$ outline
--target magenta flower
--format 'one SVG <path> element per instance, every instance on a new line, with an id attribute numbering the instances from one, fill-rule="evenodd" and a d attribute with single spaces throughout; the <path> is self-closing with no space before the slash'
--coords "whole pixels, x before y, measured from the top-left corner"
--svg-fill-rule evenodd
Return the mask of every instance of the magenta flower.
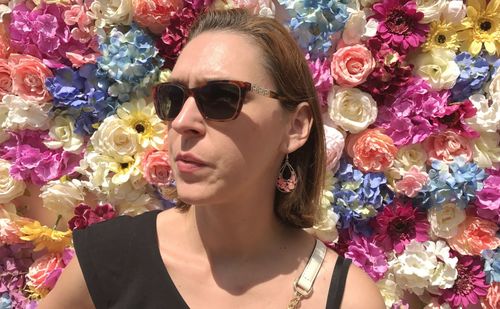
<path id="1" fill-rule="evenodd" d="M 448 105 L 445 109 L 444 116 L 438 119 L 440 123 L 451 129 L 460 135 L 469 138 L 477 138 L 481 135 L 476 131 L 465 122 L 466 119 L 476 116 L 476 109 L 473 105 L 470 100 L 467 99 L 462 102 L 458 102 Z"/>
<path id="2" fill-rule="evenodd" d="M 71 174 L 78 165 L 82 155 L 72 153 L 59 149 L 53 150 L 46 147 L 42 142 L 49 139 L 47 131 L 37 131 L 26 130 L 18 132 L 8 132 L 11 136 L 9 140 L 2 144 L 0 148 L 0 158 L 13 162 L 10 173 L 15 179 L 29 181 L 40 186 L 51 180 L 58 179 L 64 175 Z"/>
<path id="3" fill-rule="evenodd" d="M 326 108 L 328 105 L 327 99 L 328 93 L 332 87 L 333 83 L 333 79 L 330 72 L 330 61 L 327 59 L 320 60 L 322 59 L 311 60 L 308 53 L 306 56 L 313 78 L 313 79 L 318 96 L 318 99 L 321 107 Z"/>
<path id="4" fill-rule="evenodd" d="M 346 252 L 345 257 L 352 259 L 353 263 L 364 270 L 375 281 L 381 280 L 388 268 L 388 264 L 385 257 L 383 250 L 372 242 L 367 240 L 365 237 L 358 236 L 354 236 L 348 247 L 348 251 Z"/>
<path id="5" fill-rule="evenodd" d="M 454 308 L 465 308 L 473 304 L 479 304 L 480 298 L 487 295 L 488 286 L 485 282 L 485 274 L 482 269 L 482 265 L 480 257 L 476 256 L 464 256 L 458 255 L 459 260 L 456 268 L 458 272 L 458 276 L 453 287 L 443 290 L 439 300 L 444 301 Z"/>
<path id="6" fill-rule="evenodd" d="M 382 40 L 387 42 L 394 49 L 405 53 L 411 48 L 416 48 L 426 41 L 426 37 L 429 30 L 429 25 L 419 23 L 425 15 L 421 12 L 418 12 L 416 2 L 406 0 L 382 0 L 384 1 L 375 3 L 372 7 L 374 14 L 371 18 L 375 18 L 379 23 L 377 31 L 378 35 Z"/>
<path id="7" fill-rule="evenodd" d="M 476 207 L 476 211 L 477 215 L 488 220 L 496 222 L 500 225 L 500 191 L 497 189 L 500 188 L 500 174 L 498 170 L 490 169 L 486 171 L 489 175 L 484 181 L 482 190 L 476 193 L 476 198 L 474 204 Z"/>
<path id="8" fill-rule="evenodd" d="M 422 242 L 428 240 L 428 232 L 430 224 L 427 220 L 425 213 L 413 207 L 410 201 L 405 203 L 396 199 L 393 203 L 387 206 L 380 212 L 372 223 L 375 232 L 374 239 L 376 243 L 380 245 L 387 251 L 394 249 L 399 254 L 403 252 L 406 245 L 413 239 Z"/>

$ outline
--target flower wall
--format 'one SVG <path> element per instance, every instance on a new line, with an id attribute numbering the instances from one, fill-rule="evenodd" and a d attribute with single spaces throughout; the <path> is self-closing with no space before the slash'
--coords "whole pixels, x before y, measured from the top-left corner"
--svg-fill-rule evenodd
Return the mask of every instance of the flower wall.
<path id="1" fill-rule="evenodd" d="M 287 0 L 129 0 L 117 1 L 93 0 L 0 1 L 0 308 L 33 308 L 54 286 L 61 272 L 74 255 L 70 232 L 121 215 L 136 215 L 152 209 L 165 209 L 173 205 L 159 193 L 171 181 L 165 139 L 165 125 L 156 117 L 150 96 L 152 85 L 167 80 L 193 20 L 206 8 L 246 7 L 254 13 L 279 20 L 290 29 L 310 65 L 324 114 L 329 174 L 315 226 L 308 230 L 367 272 L 378 285 L 388 308 L 466 308 L 473 305 L 489 308 L 499 308 L 500 270 L 499 232 L 500 188 L 500 72 L 500 0 L 421 0 L 299 1 Z"/>

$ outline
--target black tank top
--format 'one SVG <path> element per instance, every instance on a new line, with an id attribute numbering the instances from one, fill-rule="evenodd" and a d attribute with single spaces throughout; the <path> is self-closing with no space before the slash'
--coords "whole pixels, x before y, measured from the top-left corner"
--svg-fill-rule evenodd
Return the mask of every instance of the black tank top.
<path id="1" fill-rule="evenodd" d="M 164 265 L 157 243 L 156 218 L 160 210 L 153 210 L 134 217 L 126 216 L 120 216 L 107 221 L 95 224 L 83 230 L 74 230 L 73 235 L 74 247 L 91 297 L 96 308 L 134 308 L 148 309 L 152 308 L 185 309 L 189 308 L 176 288 Z M 346 278 L 351 260 L 339 256 L 335 266 L 331 281 L 326 309 L 334 309 L 339 308 L 343 297 Z"/>

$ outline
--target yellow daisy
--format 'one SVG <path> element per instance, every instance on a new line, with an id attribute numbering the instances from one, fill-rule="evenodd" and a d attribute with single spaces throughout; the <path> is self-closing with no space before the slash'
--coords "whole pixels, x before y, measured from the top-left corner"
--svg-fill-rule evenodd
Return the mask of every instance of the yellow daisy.
<path id="1" fill-rule="evenodd" d="M 39 221 L 33 221 L 33 222 L 26 224 L 19 229 L 22 233 L 21 239 L 27 241 L 32 241 L 35 246 L 34 251 L 40 251 L 46 248 L 50 252 L 60 252 L 71 244 L 72 236 L 72 231 L 68 230 L 64 232 L 55 230 L 41 225 Z"/>
<path id="2" fill-rule="evenodd" d="M 125 103 L 117 109 L 117 113 L 118 117 L 125 121 L 127 125 L 136 130 L 140 137 L 140 144 L 145 150 L 148 146 L 152 146 L 160 150 L 164 141 L 164 136 L 166 132 L 166 126 L 156 114 L 153 104 L 148 104 L 143 98 Z"/>
<path id="3" fill-rule="evenodd" d="M 500 0 L 491 0 L 486 6 L 486 0 L 467 0 L 467 16 L 460 25 L 464 30 L 458 33 L 458 37 L 462 44 L 462 50 L 468 51 L 471 55 L 475 56 L 479 54 L 483 46 L 490 55 L 496 54 L 500 56 Z"/>
<path id="4" fill-rule="evenodd" d="M 424 52 L 428 52 L 435 48 L 443 48 L 455 51 L 456 52 L 459 47 L 458 35 L 457 34 L 458 30 L 458 26 L 442 21 L 437 22 L 432 22 L 430 25 L 430 30 L 428 35 L 427 40 L 422 46 Z"/>
<path id="5" fill-rule="evenodd" d="M 114 174 L 111 180 L 113 184 L 118 185 L 122 184 L 128 181 L 131 177 L 138 176 L 140 173 L 139 165 L 141 161 L 133 157 L 128 156 L 121 162 L 117 162 L 109 161 L 109 168 Z"/>

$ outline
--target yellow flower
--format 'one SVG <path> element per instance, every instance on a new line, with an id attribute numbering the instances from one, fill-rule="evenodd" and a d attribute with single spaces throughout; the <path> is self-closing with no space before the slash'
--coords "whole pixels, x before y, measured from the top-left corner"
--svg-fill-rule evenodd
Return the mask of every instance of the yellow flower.
<path id="1" fill-rule="evenodd" d="M 483 46 L 490 55 L 496 54 L 500 56 L 500 0 L 491 0 L 486 6 L 486 0 L 467 0 L 467 16 L 460 25 L 464 30 L 458 33 L 458 37 L 462 45 L 462 50 L 467 50 L 471 55 L 475 56 L 479 54 Z"/>
<path id="2" fill-rule="evenodd" d="M 451 50 L 456 52 L 459 47 L 458 35 L 457 37 L 458 28 L 456 25 L 442 21 L 438 22 L 432 22 L 430 25 L 430 29 L 427 40 L 422 46 L 424 52 L 428 52 L 436 48 L 443 48 Z"/>
<path id="3" fill-rule="evenodd" d="M 117 113 L 118 117 L 125 121 L 129 127 L 133 128 L 139 135 L 140 143 L 144 149 L 151 145 L 157 149 L 161 149 L 164 141 L 164 136 L 166 132 L 166 125 L 160 120 L 156 114 L 153 104 L 149 104 L 142 98 L 137 100 L 125 103 L 117 109 Z"/>
<path id="4" fill-rule="evenodd" d="M 60 252 L 71 244 L 72 235 L 72 231 L 68 230 L 64 232 L 55 230 L 42 225 L 37 221 L 33 221 L 33 222 L 26 224 L 19 229 L 23 234 L 20 238 L 26 241 L 32 241 L 35 246 L 34 251 L 40 251 L 46 248 L 50 252 Z"/>

